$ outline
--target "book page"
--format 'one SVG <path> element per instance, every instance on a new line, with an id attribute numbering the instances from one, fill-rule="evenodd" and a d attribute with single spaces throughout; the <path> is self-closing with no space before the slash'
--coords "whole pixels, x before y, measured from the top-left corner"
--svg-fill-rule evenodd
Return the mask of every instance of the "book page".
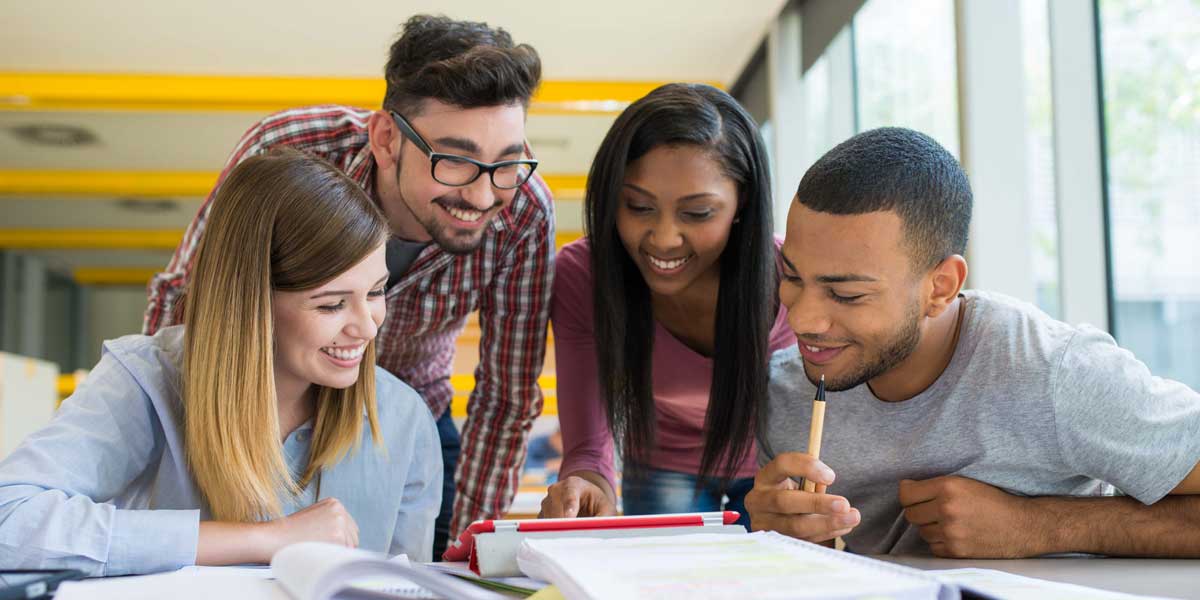
<path id="1" fill-rule="evenodd" d="M 875 596 L 897 599 L 937 599 L 942 591 L 952 595 L 953 591 L 920 572 L 786 538 L 774 533 L 762 532 L 744 535 L 722 535 L 700 534 L 680 536 L 613 539 L 526 539 L 518 555 L 518 562 L 527 576 L 552 582 L 571 600 L 611 598 L 695 598 L 857 598 Z"/>
<path id="2" fill-rule="evenodd" d="M 419 565 L 409 564 L 406 559 L 389 561 L 381 555 L 331 544 L 307 542 L 289 546 L 278 552 L 272 559 L 271 567 L 280 585 L 295 600 L 329 600 L 333 598 L 432 598 L 444 597 L 468 600 L 496 600 L 504 597 Z"/>
<path id="3" fill-rule="evenodd" d="M 1021 576 L 996 570 L 968 568 L 927 572 L 942 580 L 985 596 L 1000 599 L 1019 598 L 1023 600 L 1131 600 L 1152 598 L 1145 596 L 1137 596 L 1121 593 Z"/>

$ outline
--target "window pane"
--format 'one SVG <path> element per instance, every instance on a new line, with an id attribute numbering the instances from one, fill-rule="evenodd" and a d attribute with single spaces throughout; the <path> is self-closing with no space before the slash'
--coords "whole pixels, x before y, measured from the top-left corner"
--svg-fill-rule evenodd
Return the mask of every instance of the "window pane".
<path id="1" fill-rule="evenodd" d="M 950 0 L 869 0 L 853 19 L 855 41 L 857 90 L 860 131 L 886 126 L 908 127 L 930 135 L 955 156 L 959 156 L 954 2 Z"/>
<path id="2" fill-rule="evenodd" d="M 1100 0 L 1099 7 L 1108 181 L 1112 274 L 1116 304 L 1114 308 L 1115 334 L 1122 346 L 1130 349 L 1157 374 L 1200 388 L 1200 26 L 1200 4 L 1193 0 Z"/>
<path id="3" fill-rule="evenodd" d="M 1050 57 L 1047 0 L 1022 0 L 1021 8 L 1026 130 L 1027 196 L 1032 221 L 1033 263 L 1036 304 L 1054 318 L 1060 317 L 1058 246 L 1053 145 L 1053 112 L 1050 70 Z"/>

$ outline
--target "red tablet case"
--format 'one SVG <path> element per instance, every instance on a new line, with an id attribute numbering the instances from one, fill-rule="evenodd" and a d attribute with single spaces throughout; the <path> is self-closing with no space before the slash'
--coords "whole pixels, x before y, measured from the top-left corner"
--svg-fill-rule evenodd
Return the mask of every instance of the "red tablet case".
<path id="1" fill-rule="evenodd" d="M 734 511 L 692 513 L 613 517 L 596 517 L 561 519 L 505 520 L 484 520 L 473 522 L 443 554 L 443 561 L 468 561 L 471 569 L 478 573 L 479 569 L 475 549 L 475 535 L 505 531 L 526 533 L 539 532 L 631 529 L 675 528 L 693 526 L 698 527 L 731 525 L 736 523 L 740 513 Z"/>

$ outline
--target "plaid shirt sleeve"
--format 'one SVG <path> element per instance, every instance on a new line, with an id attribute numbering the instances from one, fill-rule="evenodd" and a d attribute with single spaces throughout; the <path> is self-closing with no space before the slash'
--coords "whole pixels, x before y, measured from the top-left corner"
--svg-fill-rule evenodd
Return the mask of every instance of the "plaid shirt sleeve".
<path id="1" fill-rule="evenodd" d="M 526 449 L 526 441 L 533 422 L 542 410 L 542 395 L 537 381 L 543 366 L 553 274 L 554 248 L 553 214 L 549 208 L 545 214 L 545 222 L 536 224 L 499 268 L 489 293 L 480 301 L 480 362 L 475 373 L 476 385 L 470 397 L 468 417 L 463 429 L 462 451 L 457 469 L 455 505 L 450 539 L 454 539 L 475 519 L 500 517 L 507 510 L 517 489 Z M 530 188 L 550 208 L 549 192 L 539 178 Z"/>
<path id="2" fill-rule="evenodd" d="M 178 323 L 183 318 L 178 303 L 184 291 L 195 252 L 206 225 L 209 208 L 218 189 L 232 168 L 247 158 L 260 154 L 267 149 L 262 135 L 263 129 L 261 123 L 250 129 L 243 137 L 226 164 L 213 188 L 186 231 L 181 242 L 164 271 L 155 275 L 149 283 L 149 303 L 144 315 L 143 334 L 152 335 L 158 330 Z"/>

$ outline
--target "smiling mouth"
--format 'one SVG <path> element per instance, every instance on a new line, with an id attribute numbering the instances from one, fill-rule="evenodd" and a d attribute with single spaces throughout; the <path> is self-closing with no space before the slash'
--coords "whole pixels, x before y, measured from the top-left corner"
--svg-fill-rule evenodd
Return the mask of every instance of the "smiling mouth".
<path id="1" fill-rule="evenodd" d="M 321 348 L 320 351 L 338 360 L 345 361 L 349 361 L 356 360 L 362 357 L 368 344 L 364 343 L 359 346 L 351 348 L 330 346 Z"/>
<path id="2" fill-rule="evenodd" d="M 476 223 L 484 216 L 485 212 L 472 209 L 466 209 L 454 207 L 442 207 L 453 217 L 461 221 L 469 223 Z"/>
<path id="3" fill-rule="evenodd" d="M 672 259 L 663 259 L 643 252 L 648 262 L 655 270 L 663 272 L 674 272 L 679 270 L 694 258 L 695 254 L 690 254 L 684 257 Z"/>
<path id="4" fill-rule="evenodd" d="M 816 346 L 799 342 L 798 346 L 801 354 L 806 361 L 815 364 L 824 364 L 830 362 L 839 355 L 848 346 L 830 347 L 826 347 Z"/>

